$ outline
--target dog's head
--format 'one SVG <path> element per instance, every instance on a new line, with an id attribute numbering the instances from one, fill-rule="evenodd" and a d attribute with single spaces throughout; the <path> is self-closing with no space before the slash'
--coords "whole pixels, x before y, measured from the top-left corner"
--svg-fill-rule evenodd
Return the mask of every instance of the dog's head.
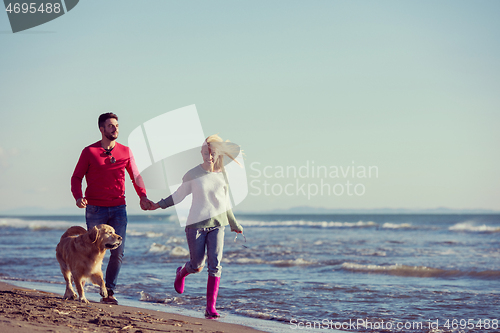
<path id="1" fill-rule="evenodd" d="M 104 250 L 108 249 L 113 250 L 117 248 L 121 245 L 122 241 L 122 237 L 116 234 L 114 228 L 108 225 L 104 224 L 97 225 L 87 232 L 91 242 L 96 244 L 100 249 Z"/>

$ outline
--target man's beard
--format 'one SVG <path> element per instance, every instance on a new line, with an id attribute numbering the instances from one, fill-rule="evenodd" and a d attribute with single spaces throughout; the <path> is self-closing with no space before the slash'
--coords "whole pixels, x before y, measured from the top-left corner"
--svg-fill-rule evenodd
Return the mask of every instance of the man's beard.
<path id="1" fill-rule="evenodd" d="M 114 134 L 108 133 L 103 134 L 105 135 L 105 136 L 108 140 L 113 141 L 117 139 L 118 135 L 116 133 L 116 137 L 114 136 L 112 135 Z"/>

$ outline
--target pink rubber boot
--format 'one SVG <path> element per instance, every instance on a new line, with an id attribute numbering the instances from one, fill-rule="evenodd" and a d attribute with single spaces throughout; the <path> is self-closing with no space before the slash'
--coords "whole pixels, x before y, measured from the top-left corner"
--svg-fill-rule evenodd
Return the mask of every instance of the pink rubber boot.
<path id="1" fill-rule="evenodd" d="M 216 303 L 219 287 L 220 281 L 220 277 L 214 277 L 209 275 L 207 283 L 207 305 L 205 315 L 206 319 L 215 319 L 220 317 L 216 310 Z"/>
<path id="2" fill-rule="evenodd" d="M 187 271 L 184 264 L 184 266 L 180 267 L 177 268 L 175 281 L 174 283 L 174 287 L 177 293 L 181 294 L 184 292 L 185 278 L 186 276 L 190 274 Z"/>

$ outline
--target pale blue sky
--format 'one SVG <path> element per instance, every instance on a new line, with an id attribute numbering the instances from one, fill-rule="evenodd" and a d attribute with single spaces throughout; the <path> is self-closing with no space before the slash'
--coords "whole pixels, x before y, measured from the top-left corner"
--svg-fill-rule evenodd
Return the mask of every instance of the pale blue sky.
<path id="1" fill-rule="evenodd" d="M 119 114 L 121 131 L 119 141 L 125 144 L 131 131 L 144 122 L 168 111 L 195 103 L 206 135 L 216 133 L 241 145 L 246 154 L 249 182 L 255 181 L 249 195 L 239 208 L 248 212 L 304 205 L 331 208 L 431 208 L 441 206 L 460 209 L 479 208 L 500 210 L 499 142 L 500 96 L 500 2 L 494 1 L 250 1 L 214 1 L 208 2 L 152 1 L 136 2 L 83 0 L 69 13 L 51 22 L 17 34 L 11 34 L 6 12 L 0 15 L 0 212 L 24 206 L 38 206 L 50 209 L 71 208 L 75 204 L 69 190 L 69 180 L 82 148 L 101 138 L 96 123 L 99 114 L 110 111 Z M 324 179 L 328 184 L 363 183 L 365 195 L 316 195 L 309 199 L 300 193 L 292 195 L 255 195 L 265 180 L 277 189 L 296 182 L 295 178 L 258 177 L 254 169 L 302 166 L 313 163 L 317 166 L 378 166 L 379 177 L 369 179 Z M 129 185 L 128 204 L 132 212 L 138 209 L 138 199 Z M 298 179 L 301 184 L 320 184 L 321 178 Z M 155 201 L 169 193 L 150 191 L 150 197 Z"/>

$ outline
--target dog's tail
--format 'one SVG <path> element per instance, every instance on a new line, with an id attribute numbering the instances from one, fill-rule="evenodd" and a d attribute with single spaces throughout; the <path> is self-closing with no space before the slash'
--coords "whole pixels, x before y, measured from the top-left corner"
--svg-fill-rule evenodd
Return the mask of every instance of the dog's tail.
<path id="1" fill-rule="evenodd" d="M 61 240 L 68 237 L 77 236 L 84 234 L 88 231 L 82 227 L 78 226 L 72 226 L 61 236 Z"/>

